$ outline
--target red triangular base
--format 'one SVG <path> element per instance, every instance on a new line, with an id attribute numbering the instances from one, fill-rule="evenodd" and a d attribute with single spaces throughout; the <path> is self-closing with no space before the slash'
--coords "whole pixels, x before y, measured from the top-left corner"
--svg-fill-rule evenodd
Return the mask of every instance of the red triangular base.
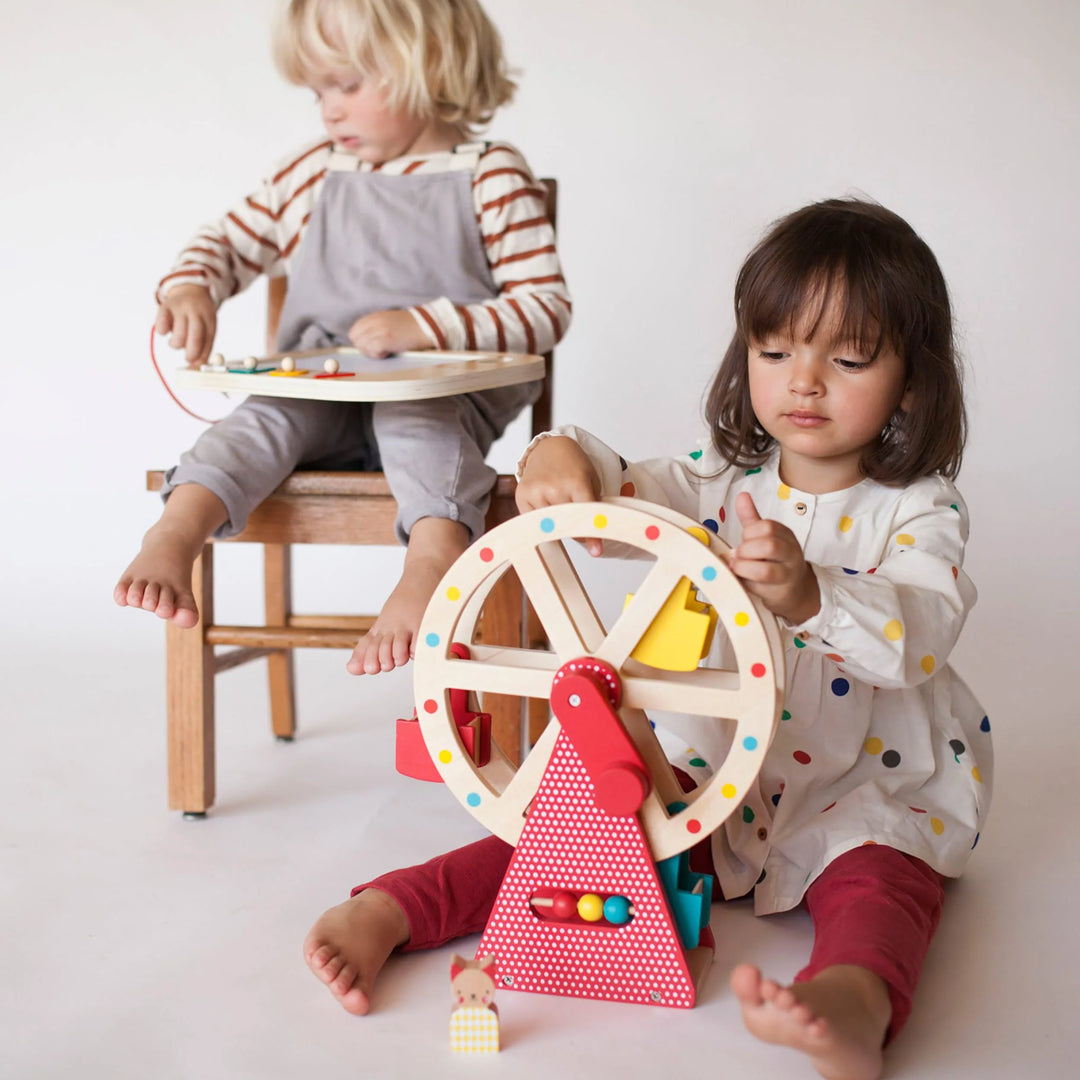
<path id="1" fill-rule="evenodd" d="M 596 808 L 593 798 L 593 784 L 567 735 L 560 732 L 480 943 L 478 955 L 495 953 L 500 983 L 509 988 L 540 993 L 686 1008 L 694 1006 L 696 988 L 651 854 L 636 816 L 612 817 Z M 634 917 L 623 926 L 563 923 L 538 915 L 529 898 L 553 890 L 626 896 L 634 907 Z"/>

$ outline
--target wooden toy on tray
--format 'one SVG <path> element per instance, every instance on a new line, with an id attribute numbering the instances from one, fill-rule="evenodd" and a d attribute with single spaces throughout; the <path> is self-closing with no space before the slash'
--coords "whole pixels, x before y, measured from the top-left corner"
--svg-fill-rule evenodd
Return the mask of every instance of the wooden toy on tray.
<path id="1" fill-rule="evenodd" d="M 515 849 L 478 951 L 496 957 L 499 985 L 519 990 L 690 1008 L 713 951 L 708 922 L 712 878 L 690 872 L 687 851 L 743 805 L 778 723 L 783 691 L 783 648 L 775 619 L 748 595 L 723 561 L 728 546 L 679 513 L 631 499 L 617 498 L 595 503 L 562 505 L 521 515 L 484 535 L 447 572 L 428 607 L 417 638 L 414 676 L 418 723 L 433 769 L 474 817 Z M 459 733 L 464 695 L 487 692 L 548 699 L 553 719 L 517 770 L 495 744 L 485 760 Z M 645 709 L 716 717 L 730 737 L 730 751 L 704 785 L 686 794 L 661 748 Z M 631 599 L 608 627 L 603 624 L 566 550 L 566 541 L 593 536 L 653 559 Z M 484 598 L 507 569 L 515 570 L 551 641 L 548 649 L 502 647 L 472 643 Z M 714 631 L 724 634 L 734 667 L 700 659 Z"/>
<path id="2" fill-rule="evenodd" d="M 229 360 L 218 353 L 199 368 L 182 367 L 174 373 L 172 381 L 178 389 L 201 389 L 275 396 L 348 401 L 402 400 L 441 397 L 533 381 L 544 377 L 544 359 L 539 356 L 513 353 L 421 351 L 403 353 L 383 359 L 369 358 L 353 348 L 341 347 Z"/>

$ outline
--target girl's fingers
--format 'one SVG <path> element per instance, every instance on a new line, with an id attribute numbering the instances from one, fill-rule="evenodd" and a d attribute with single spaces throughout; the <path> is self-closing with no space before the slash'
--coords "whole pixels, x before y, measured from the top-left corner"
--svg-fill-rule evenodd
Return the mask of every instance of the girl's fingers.
<path id="1" fill-rule="evenodd" d="M 155 322 L 155 332 L 160 335 L 165 335 L 171 330 L 173 323 L 173 318 L 171 310 L 162 304 L 158 310 Z"/>
<path id="2" fill-rule="evenodd" d="M 737 515 L 741 523 L 744 527 L 754 522 L 762 520 L 751 495 L 747 492 L 742 492 L 737 497 L 735 506 Z"/>

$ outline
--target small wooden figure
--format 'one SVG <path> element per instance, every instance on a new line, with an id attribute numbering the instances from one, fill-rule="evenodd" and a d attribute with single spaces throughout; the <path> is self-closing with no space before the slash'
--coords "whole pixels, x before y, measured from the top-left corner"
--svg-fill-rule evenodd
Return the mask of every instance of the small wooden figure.
<path id="1" fill-rule="evenodd" d="M 500 1050 L 498 1010 L 494 1003 L 496 967 L 495 955 L 487 955 L 475 960 L 467 960 L 456 954 L 451 957 L 451 982 L 453 1005 L 450 1021 L 450 1039 L 452 1052 L 476 1054 L 496 1053 Z"/>

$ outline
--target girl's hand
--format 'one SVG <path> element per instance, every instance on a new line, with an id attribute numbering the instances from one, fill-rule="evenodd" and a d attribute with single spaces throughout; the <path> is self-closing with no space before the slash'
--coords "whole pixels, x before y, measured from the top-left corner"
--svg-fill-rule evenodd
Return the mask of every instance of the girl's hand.
<path id="1" fill-rule="evenodd" d="M 775 521 L 761 518 L 750 495 L 744 492 L 737 495 L 736 511 L 743 528 L 742 542 L 732 551 L 729 566 L 751 594 L 759 598 L 768 610 L 794 624 L 802 623 L 817 613 L 821 605 L 820 590 L 813 569 L 805 559 L 798 541 L 789 528 Z"/>
<path id="2" fill-rule="evenodd" d="M 199 285 L 187 284 L 175 286 L 165 297 L 159 306 L 155 326 L 156 333 L 163 335 L 171 332 L 170 345 L 176 349 L 184 348 L 188 366 L 200 366 L 208 359 L 216 331 L 216 308 L 208 289 Z"/>
<path id="3" fill-rule="evenodd" d="M 348 337 L 353 346 L 369 357 L 382 358 L 400 352 L 430 349 L 432 344 L 411 313 L 405 310 L 384 310 L 366 315 L 355 321 L 348 331 Z"/>
<path id="4" fill-rule="evenodd" d="M 559 435 L 539 441 L 528 456 L 515 496 L 519 511 L 523 512 L 569 502 L 590 502 L 599 498 L 601 487 L 599 476 L 589 458 L 574 440 Z M 602 541 L 597 538 L 590 538 L 585 541 L 587 551 L 594 556 L 602 555 Z"/>

